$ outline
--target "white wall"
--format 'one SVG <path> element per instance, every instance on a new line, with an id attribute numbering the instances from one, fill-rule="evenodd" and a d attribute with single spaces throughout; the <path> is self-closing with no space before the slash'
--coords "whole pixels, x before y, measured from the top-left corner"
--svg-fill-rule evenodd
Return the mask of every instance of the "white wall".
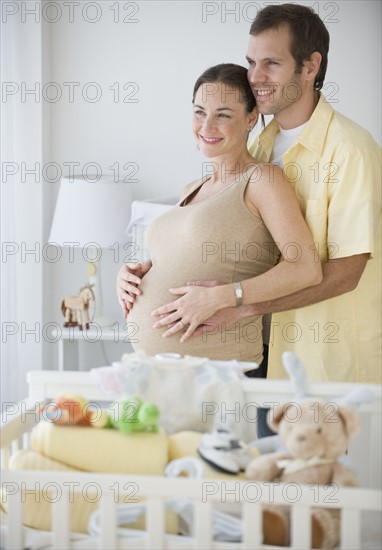
<path id="1" fill-rule="evenodd" d="M 134 185 L 135 195 L 140 198 L 173 194 L 184 184 L 199 175 L 200 159 L 195 149 L 190 131 L 191 95 L 194 80 L 206 67 L 221 62 L 236 62 L 244 65 L 250 21 L 263 2 L 121 2 L 120 23 L 113 22 L 112 2 L 104 1 L 97 4 L 103 11 L 98 23 L 87 23 L 79 10 L 73 23 L 64 14 L 59 24 L 52 25 L 51 44 L 52 71 L 50 77 L 55 82 L 79 82 L 74 103 L 70 104 L 64 99 L 52 106 L 52 157 L 59 162 L 78 160 L 82 165 L 94 159 L 106 170 L 118 161 L 125 176 L 123 166 L 126 162 L 137 163 L 139 183 Z M 331 43 L 327 81 L 324 89 L 331 98 L 335 107 L 369 129 L 377 140 L 381 140 L 380 109 L 380 1 L 340 1 L 317 3 L 321 17 L 326 20 L 331 36 Z M 85 102 L 79 90 L 89 82 L 97 82 L 102 90 L 102 99 L 95 103 Z M 117 81 L 121 88 L 121 100 L 136 89 L 130 98 L 138 103 L 113 103 L 113 92 L 108 88 Z M 128 17 L 129 10 L 122 10 L 122 5 L 132 8 L 139 3 L 139 9 L 132 18 L 138 21 L 123 23 L 122 17 Z M 122 91 L 123 84 L 134 83 L 128 91 Z M 96 16 L 95 10 L 88 9 L 88 17 Z M 227 11 L 236 7 L 236 14 L 223 13 Z"/>
<path id="2" fill-rule="evenodd" d="M 139 181 L 132 184 L 134 196 L 139 199 L 175 195 L 184 184 L 200 176 L 202 160 L 196 150 L 190 130 L 192 89 L 195 79 L 206 67 L 222 62 L 236 62 L 244 65 L 250 24 L 258 9 L 269 2 L 132 1 L 104 1 L 73 3 L 70 12 L 68 2 L 46 2 L 43 25 L 49 49 L 43 53 L 45 71 L 42 85 L 53 81 L 63 96 L 55 103 L 44 100 L 44 149 L 46 162 L 58 162 L 65 176 L 69 173 L 64 163 L 79 162 L 78 172 L 88 163 L 96 161 L 107 174 L 118 163 L 121 177 L 128 177 L 134 167 L 139 171 L 134 175 Z M 381 28 L 381 4 L 379 0 L 349 1 L 300 3 L 316 7 L 332 35 L 325 91 L 332 98 L 333 106 L 368 129 L 381 144 Z M 86 276 L 86 267 L 80 256 L 74 264 L 62 262 L 45 266 L 45 283 L 52 297 L 46 321 L 62 321 L 58 310 L 62 297 L 77 290 Z M 119 266 L 110 253 L 103 263 L 104 300 L 108 311 L 119 317 L 119 308 L 115 296 L 115 274 Z M 46 240 L 59 184 L 46 182 L 44 200 L 47 222 L 41 238 Z M 49 346 L 45 368 L 53 368 L 56 359 L 54 347 Z M 99 101 L 91 102 L 96 88 L 88 84 L 94 82 L 103 95 Z M 74 97 L 69 101 L 69 83 L 79 83 L 74 88 Z M 120 99 L 116 102 L 112 85 L 120 88 Z M 113 359 L 120 354 L 120 348 L 109 348 Z M 24 26 L 33 25 L 33 17 L 25 16 Z M 126 83 L 131 83 L 127 90 L 122 90 Z M 56 11 L 59 3 L 62 15 Z M 13 17 L 23 17 L 21 11 Z M 53 88 L 45 91 L 52 94 Z"/>

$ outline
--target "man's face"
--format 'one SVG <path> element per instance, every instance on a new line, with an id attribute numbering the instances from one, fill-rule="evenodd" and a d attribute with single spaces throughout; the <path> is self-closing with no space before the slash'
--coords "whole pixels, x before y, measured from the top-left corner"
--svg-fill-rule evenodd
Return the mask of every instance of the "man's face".
<path id="1" fill-rule="evenodd" d="M 288 27 L 283 26 L 277 29 L 266 30 L 256 36 L 250 35 L 247 58 L 249 64 L 248 73 L 248 78 L 255 96 L 259 113 L 266 115 L 272 114 L 281 122 L 285 117 L 293 114 L 301 98 L 305 96 L 310 85 L 304 78 L 304 72 L 297 72 L 296 63 L 290 52 L 290 36 Z"/>

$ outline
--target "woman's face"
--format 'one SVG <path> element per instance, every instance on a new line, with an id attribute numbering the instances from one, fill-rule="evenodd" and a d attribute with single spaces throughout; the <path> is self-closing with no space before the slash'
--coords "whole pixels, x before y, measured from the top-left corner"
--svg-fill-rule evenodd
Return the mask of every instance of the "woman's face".
<path id="1" fill-rule="evenodd" d="M 194 102 L 192 128 L 195 138 L 203 155 L 209 158 L 224 155 L 231 156 L 247 150 L 248 133 L 256 122 L 257 118 L 256 108 L 251 114 L 247 112 L 246 105 L 239 89 L 220 82 L 201 84 L 196 93 Z"/>

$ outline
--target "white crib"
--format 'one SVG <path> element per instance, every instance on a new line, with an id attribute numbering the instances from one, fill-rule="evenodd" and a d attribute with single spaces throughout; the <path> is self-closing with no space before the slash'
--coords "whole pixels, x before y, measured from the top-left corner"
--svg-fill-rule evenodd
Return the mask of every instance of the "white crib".
<path id="1" fill-rule="evenodd" d="M 37 403 L 42 403 L 62 392 L 82 394 L 89 400 L 105 400 L 95 381 L 87 372 L 34 371 L 28 374 L 29 396 L 12 411 L 8 410 L 7 418 L 1 424 L 1 440 L 2 486 L 7 492 L 8 512 L 2 530 L 4 541 L 1 546 L 8 549 L 20 549 L 34 546 L 29 540 L 42 540 L 33 547 L 61 549 L 77 548 L 128 549 L 264 549 L 277 548 L 262 544 L 262 522 L 261 505 L 270 501 L 269 485 L 256 483 L 256 499 L 248 489 L 248 481 L 202 480 L 107 474 L 37 471 L 8 471 L 7 466 L 10 455 L 17 449 L 27 447 L 30 432 L 39 416 L 25 411 L 34 411 Z M 374 402 L 363 406 L 359 411 L 363 420 L 363 429 L 348 451 L 353 463 L 359 469 L 362 488 L 340 488 L 332 500 L 332 488 L 328 487 L 318 491 L 309 485 L 299 487 L 298 499 L 294 493 L 287 502 L 291 505 L 291 549 L 307 549 L 310 545 L 310 507 L 315 506 L 341 508 L 341 549 L 381 548 L 380 530 L 381 506 L 381 390 L 380 386 L 368 386 L 376 398 Z M 101 533 L 99 537 L 69 532 L 69 483 L 76 483 L 76 490 L 82 491 L 90 483 L 96 483 L 100 490 Z M 62 496 L 52 506 L 52 532 L 35 532 L 22 526 L 22 500 L 20 487 L 30 490 L 53 481 L 62 489 Z M 121 494 L 128 492 L 132 482 L 139 486 L 139 493 L 146 498 L 146 529 L 123 537 L 116 525 L 115 486 L 119 486 Z M 242 523 L 242 541 L 233 543 L 216 541 L 212 537 L 211 521 L 214 504 L 214 502 L 240 503 Z M 192 536 L 170 535 L 165 532 L 165 501 L 176 497 L 192 499 L 194 507 L 194 522 Z M 262 406 L 291 398 L 288 381 L 270 381 L 259 379 L 247 379 L 242 382 L 247 402 Z M 308 396 L 334 398 L 344 394 L 355 386 L 349 384 L 310 384 Z M 272 494 L 272 503 L 285 504 L 287 486 L 276 485 Z"/>

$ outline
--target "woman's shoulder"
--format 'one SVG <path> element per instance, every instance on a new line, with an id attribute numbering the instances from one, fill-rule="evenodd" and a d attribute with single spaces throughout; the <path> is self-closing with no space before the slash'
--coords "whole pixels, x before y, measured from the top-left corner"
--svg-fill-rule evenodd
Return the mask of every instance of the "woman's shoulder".
<path id="1" fill-rule="evenodd" d="M 280 179 L 285 179 L 283 175 L 283 170 L 277 165 L 270 162 L 263 162 L 257 164 L 256 169 L 252 172 L 250 180 L 253 181 L 260 181 L 264 183 L 274 181 L 275 179 L 279 180 Z"/>
<path id="2" fill-rule="evenodd" d="M 252 172 L 250 176 L 248 184 L 248 188 L 249 192 L 257 193 L 263 186 L 272 187 L 268 184 L 272 184 L 275 191 L 278 186 L 284 184 L 287 180 L 282 169 L 278 166 L 274 164 L 270 163 L 258 163 L 256 167 Z"/>

